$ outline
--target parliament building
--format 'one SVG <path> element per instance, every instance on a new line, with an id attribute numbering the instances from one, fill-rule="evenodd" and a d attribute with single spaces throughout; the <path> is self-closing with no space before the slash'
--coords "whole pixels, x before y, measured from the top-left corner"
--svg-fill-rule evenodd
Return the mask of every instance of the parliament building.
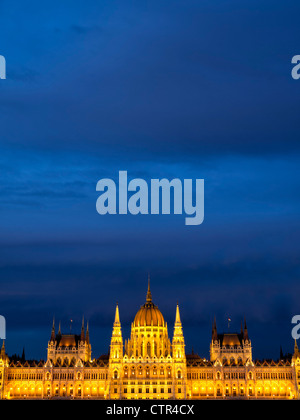
<path id="1" fill-rule="evenodd" d="M 109 354 L 95 359 L 92 356 L 88 323 L 85 327 L 83 320 L 80 334 L 62 334 L 60 325 L 56 334 L 54 320 L 48 345 L 46 361 L 35 362 L 10 360 L 5 351 L 4 340 L 0 354 L 0 399 L 157 399 L 300 399 L 300 354 L 296 340 L 292 357 L 277 361 L 253 361 L 252 356 L 252 344 L 248 334 L 246 322 L 242 323 L 240 333 L 219 333 L 214 319 L 210 347 L 210 361 L 195 354 L 186 354 L 184 337 L 179 308 L 177 304 L 172 340 L 169 337 L 167 324 L 161 312 L 153 302 L 149 283 L 146 301 L 139 309 L 131 325 L 131 334 L 128 340 L 123 341 L 119 309 L 117 304 L 114 320 Z"/>

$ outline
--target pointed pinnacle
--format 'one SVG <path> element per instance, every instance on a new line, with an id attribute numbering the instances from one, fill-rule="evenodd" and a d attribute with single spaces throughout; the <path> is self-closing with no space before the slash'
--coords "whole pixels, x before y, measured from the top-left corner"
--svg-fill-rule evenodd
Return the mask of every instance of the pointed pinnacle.
<path id="1" fill-rule="evenodd" d="M 152 302 L 152 296 L 150 288 L 150 274 L 148 274 L 148 288 L 146 297 L 146 301 L 148 302 Z"/>
<path id="2" fill-rule="evenodd" d="M 117 324 L 121 323 L 120 322 L 119 311 L 118 304 L 116 305 L 115 318 L 114 323 Z"/>
<path id="3" fill-rule="evenodd" d="M 179 306 L 177 302 L 176 312 L 175 323 L 179 323 L 181 324 L 180 314 L 179 310 Z"/>

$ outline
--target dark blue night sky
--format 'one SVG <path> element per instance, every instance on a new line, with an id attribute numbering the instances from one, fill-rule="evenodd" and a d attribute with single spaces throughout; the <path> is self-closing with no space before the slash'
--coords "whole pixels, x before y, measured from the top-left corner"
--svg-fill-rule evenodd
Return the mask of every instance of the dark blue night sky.
<path id="1" fill-rule="evenodd" d="M 7 60 L 7 80 L 0 80 L 0 312 L 6 317 L 7 327 L 6 349 L 9 354 L 25 352 L 27 358 L 45 358 L 53 317 L 62 323 L 62 330 L 68 333 L 73 318 L 73 330 L 80 328 L 82 316 L 89 320 L 93 358 L 108 351 L 116 301 L 119 305 L 124 338 L 129 337 L 130 325 L 140 305 L 144 303 L 149 271 L 153 298 L 166 318 L 172 336 L 177 300 L 180 306 L 187 348 L 208 358 L 212 321 L 216 315 L 218 330 L 227 330 L 227 317 L 232 319 L 231 330 L 239 330 L 242 318 L 246 318 L 255 358 L 278 358 L 281 345 L 284 352 L 292 352 L 291 317 L 299 313 L 300 277 L 300 147 L 299 124 L 300 82 L 291 78 L 291 58 L 300 52 L 299 1 L 233 0 L 138 1 L 114 0 L 56 1 L 4 1 L 0 2 L 0 52 Z M 184 226 L 184 216 L 149 215 L 101 216 L 96 212 L 96 182 L 102 178 L 117 178 L 119 170 L 127 170 L 130 178 L 205 178 L 205 220 L 201 226 Z"/>

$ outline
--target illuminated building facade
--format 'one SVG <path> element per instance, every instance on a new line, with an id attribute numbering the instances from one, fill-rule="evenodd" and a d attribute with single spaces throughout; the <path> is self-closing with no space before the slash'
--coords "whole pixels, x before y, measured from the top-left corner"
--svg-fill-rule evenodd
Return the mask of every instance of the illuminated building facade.
<path id="1" fill-rule="evenodd" d="M 185 353 L 185 343 L 179 309 L 177 304 L 172 340 L 168 337 L 168 327 L 161 312 L 153 302 L 149 284 L 145 301 L 137 313 L 131 326 L 131 334 L 128 340 L 123 341 L 118 304 L 115 313 L 109 354 L 92 360 L 88 324 L 86 328 L 83 321 L 80 335 L 62 334 L 60 326 L 56 335 L 54 321 L 48 346 L 46 362 L 11 361 L 5 352 L 4 341 L 0 355 L 0 398 L 79 398 L 118 399 L 181 399 L 248 398 L 300 399 L 300 353 L 296 342 L 291 360 L 261 362 L 252 360 L 252 344 L 249 338 L 246 322 L 241 326 L 241 333 L 218 333 L 216 321 L 213 322 L 209 361 L 193 353 L 189 355 Z"/>

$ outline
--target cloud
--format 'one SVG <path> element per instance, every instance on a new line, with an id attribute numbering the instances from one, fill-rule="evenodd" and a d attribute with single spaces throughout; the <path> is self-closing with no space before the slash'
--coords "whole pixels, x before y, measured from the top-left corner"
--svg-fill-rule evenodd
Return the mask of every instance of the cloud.
<path id="1" fill-rule="evenodd" d="M 97 7 L 93 16 L 86 11 L 83 15 L 79 6 L 62 22 L 51 12 L 49 16 L 50 27 L 70 28 L 73 33 L 94 35 L 78 40 L 70 39 L 64 29 L 58 38 L 50 36 L 46 29 L 41 29 L 40 42 L 47 52 L 36 57 L 33 47 L 29 53 L 30 68 L 35 73 L 15 72 L 15 78 L 34 78 L 36 86 L 20 93 L 19 88 L 12 83 L 8 84 L 1 98 L 3 112 L 0 117 L 3 139 L 6 144 L 30 145 L 55 149 L 74 148 L 84 150 L 88 148 L 96 153 L 115 153 L 132 155 L 191 158 L 196 155 L 222 155 L 227 154 L 264 155 L 288 153 L 300 151 L 297 139 L 298 99 L 294 81 L 290 77 L 290 51 L 296 47 L 296 13 L 289 14 L 278 5 L 270 11 L 266 6 L 254 11 L 252 4 L 247 13 L 234 0 L 226 5 L 188 4 L 183 8 L 180 3 L 161 5 L 153 3 L 147 12 L 142 4 L 138 8 L 126 7 L 121 3 L 116 6 L 103 5 L 105 11 Z M 28 30 L 23 33 L 30 40 L 32 35 Z M 8 107 L 13 99 L 15 103 L 14 110 Z M 96 35 L 101 25 L 101 37 Z M 268 32 L 264 29 L 268 20 Z"/>

